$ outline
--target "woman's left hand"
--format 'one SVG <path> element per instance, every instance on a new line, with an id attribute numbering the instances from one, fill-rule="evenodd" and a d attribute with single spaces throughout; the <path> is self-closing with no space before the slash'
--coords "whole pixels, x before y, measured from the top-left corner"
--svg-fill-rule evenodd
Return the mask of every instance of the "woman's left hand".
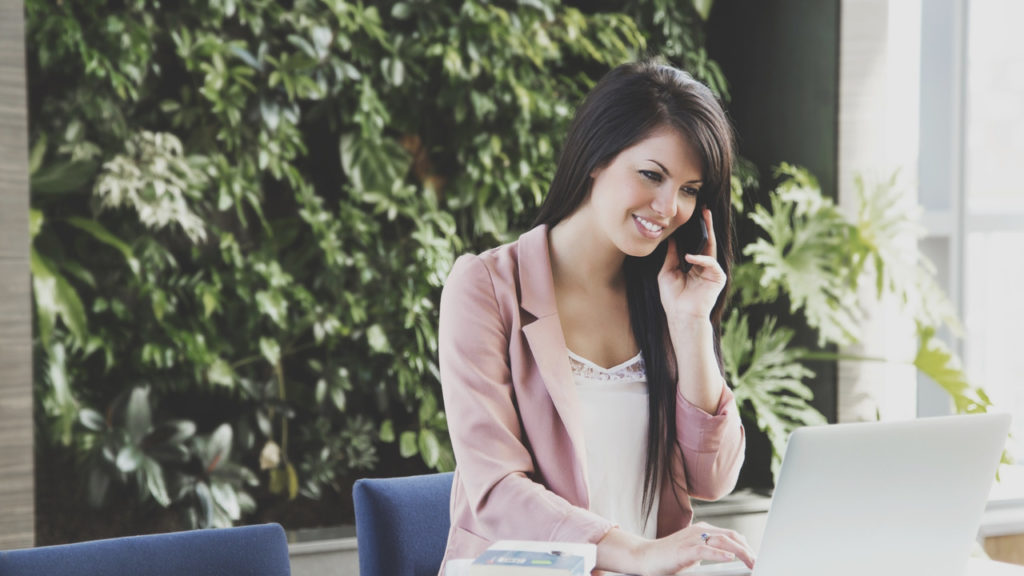
<path id="1" fill-rule="evenodd" d="M 717 244 L 710 210 L 705 207 L 700 215 L 704 220 L 708 233 L 708 239 L 702 254 L 684 254 L 685 261 L 693 264 L 688 273 L 684 272 L 678 255 L 675 241 L 670 239 L 664 262 L 658 276 L 661 301 L 669 323 L 692 321 L 696 319 L 708 320 L 711 312 L 726 283 L 727 277 L 717 260 Z"/>

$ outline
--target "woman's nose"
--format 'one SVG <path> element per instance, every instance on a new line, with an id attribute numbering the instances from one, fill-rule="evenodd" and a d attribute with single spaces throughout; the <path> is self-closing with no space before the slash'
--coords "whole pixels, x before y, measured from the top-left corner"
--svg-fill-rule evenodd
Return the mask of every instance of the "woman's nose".
<path id="1" fill-rule="evenodd" d="M 677 204 L 675 200 L 675 195 L 667 186 L 656 193 L 651 203 L 651 208 L 658 214 L 666 218 L 671 219 L 675 217 L 677 209 Z"/>

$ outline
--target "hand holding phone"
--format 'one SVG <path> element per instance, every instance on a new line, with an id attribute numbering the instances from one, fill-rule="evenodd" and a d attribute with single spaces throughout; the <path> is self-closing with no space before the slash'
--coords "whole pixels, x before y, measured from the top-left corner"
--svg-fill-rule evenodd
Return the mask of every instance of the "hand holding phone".
<path id="1" fill-rule="evenodd" d="M 677 250 L 680 256 L 682 267 L 684 273 L 689 273 L 690 269 L 692 268 L 693 264 L 685 260 L 684 254 L 689 253 L 699 255 L 703 253 L 708 241 L 708 232 L 705 221 L 698 206 L 698 212 L 694 215 L 699 218 L 699 224 L 700 236 L 697 242 L 696 249 L 690 253 L 689 248 L 682 245 L 685 240 L 681 235 L 677 239 Z"/>

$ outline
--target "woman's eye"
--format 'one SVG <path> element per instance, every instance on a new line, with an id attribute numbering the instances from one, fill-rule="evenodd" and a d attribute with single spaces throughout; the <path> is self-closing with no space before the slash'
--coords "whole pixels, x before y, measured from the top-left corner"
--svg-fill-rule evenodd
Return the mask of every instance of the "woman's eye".
<path id="1" fill-rule="evenodd" d="M 699 189 L 691 187 L 680 188 L 684 195 L 689 196 L 695 197 L 699 194 Z"/>
<path id="2" fill-rule="evenodd" d="M 640 174 L 649 180 L 660 183 L 662 181 L 662 177 L 660 173 L 648 170 L 640 170 Z"/>

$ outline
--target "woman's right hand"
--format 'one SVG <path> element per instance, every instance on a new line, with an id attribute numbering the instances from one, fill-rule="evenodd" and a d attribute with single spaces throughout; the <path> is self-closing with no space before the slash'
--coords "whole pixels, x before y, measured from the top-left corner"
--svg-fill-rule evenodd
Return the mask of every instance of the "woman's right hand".
<path id="1" fill-rule="evenodd" d="M 701 561 L 721 562 L 739 559 L 749 568 L 753 568 L 755 557 L 753 552 L 742 535 L 732 530 L 719 528 L 703 522 L 699 522 L 668 536 L 654 540 L 647 540 L 640 548 L 640 567 L 644 576 L 662 576 L 676 573 L 695 566 Z"/>
<path id="2" fill-rule="evenodd" d="M 720 528 L 700 522 L 665 537 L 654 540 L 648 540 L 625 532 L 615 527 L 597 544 L 597 567 L 601 570 L 646 576 L 664 576 L 677 573 L 695 566 L 701 561 L 721 562 L 738 559 L 744 562 L 749 568 L 753 568 L 754 554 L 743 536 L 734 531 Z"/>

